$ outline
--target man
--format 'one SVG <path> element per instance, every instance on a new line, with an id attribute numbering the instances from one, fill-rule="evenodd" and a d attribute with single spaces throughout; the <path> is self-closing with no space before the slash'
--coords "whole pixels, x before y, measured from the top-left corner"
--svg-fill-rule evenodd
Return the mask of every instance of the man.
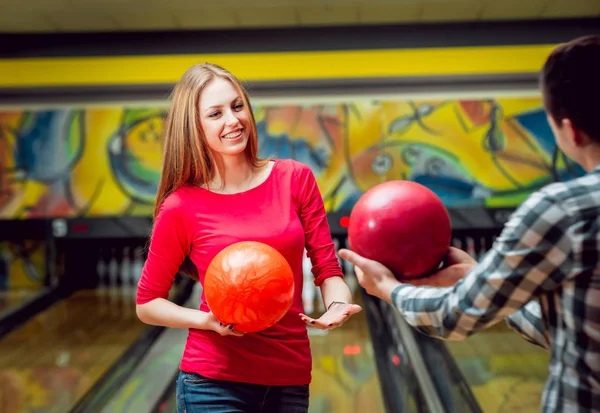
<path id="1" fill-rule="evenodd" d="M 544 64 L 540 80 L 545 109 L 558 147 L 587 171 L 586 175 L 568 182 L 551 184 L 532 194 L 511 216 L 498 239 L 480 263 L 476 263 L 463 251 L 451 247 L 448 258 L 449 265 L 430 277 L 407 284 L 397 281 L 388 269 L 349 250 L 340 250 L 340 256 L 355 265 L 358 280 L 367 292 L 392 304 L 412 326 L 423 333 L 451 340 L 461 340 L 478 331 L 504 320 L 529 341 L 551 351 L 549 374 L 542 397 L 542 412 L 600 412 L 600 36 L 589 36 L 574 40 L 555 49 Z"/>

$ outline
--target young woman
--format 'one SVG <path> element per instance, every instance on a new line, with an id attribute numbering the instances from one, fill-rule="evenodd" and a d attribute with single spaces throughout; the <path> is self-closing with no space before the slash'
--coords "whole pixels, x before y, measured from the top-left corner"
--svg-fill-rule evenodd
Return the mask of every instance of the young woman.
<path id="1" fill-rule="evenodd" d="M 213 64 L 199 64 L 189 69 L 174 88 L 171 107 L 166 121 L 163 163 L 154 214 L 155 221 L 148 255 L 138 287 L 137 314 L 141 321 L 148 324 L 190 329 L 180 367 L 181 371 L 177 385 L 179 412 L 268 412 L 307 413 L 312 363 L 306 325 L 328 330 L 337 327 L 362 308 L 351 303 L 351 294 L 344 281 L 331 237 L 321 196 L 312 172 L 307 166 L 292 160 L 264 160 L 258 158 L 256 125 L 247 94 L 237 79 L 228 71 Z M 199 310 L 185 309 L 166 300 L 175 275 L 182 265 L 203 284 L 206 269 L 213 257 L 226 246 L 244 240 L 259 241 L 272 246 L 285 256 L 294 272 L 296 286 L 292 309 L 274 326 L 261 332 L 241 334 L 232 326 L 222 325 L 210 311 L 203 297 Z M 313 319 L 302 313 L 302 258 L 305 247 L 311 259 L 316 286 L 320 286 L 327 310 L 319 319 Z"/>

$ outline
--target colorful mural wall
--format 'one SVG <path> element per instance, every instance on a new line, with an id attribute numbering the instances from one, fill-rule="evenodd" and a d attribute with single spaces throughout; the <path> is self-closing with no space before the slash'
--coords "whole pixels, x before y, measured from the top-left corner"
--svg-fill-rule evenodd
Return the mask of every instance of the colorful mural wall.
<path id="1" fill-rule="evenodd" d="M 422 183 L 435 191 L 449 207 L 464 206 L 515 207 L 532 191 L 556 179 L 565 179 L 583 173 L 579 168 L 558 154 L 540 100 L 535 98 L 500 98 L 481 100 L 409 100 L 350 102 L 342 104 L 290 106 L 258 106 L 254 108 L 259 130 L 261 155 L 296 159 L 309 165 L 315 172 L 328 212 L 348 210 L 365 190 L 385 180 L 408 179 Z M 159 176 L 165 107 L 84 107 L 0 112 L 0 219 L 18 219 L 48 217 L 150 215 Z"/>
<path id="2" fill-rule="evenodd" d="M 38 288 L 42 286 L 44 282 L 45 275 L 42 268 L 44 268 L 45 252 L 43 241 L 24 241 L 20 242 L 0 242 L 0 290 L 11 288 Z"/>
<path id="3" fill-rule="evenodd" d="M 28 300 L 39 290 L 45 286 L 46 276 L 46 249 L 43 241 L 37 240 L 27 240 L 25 241 L 6 241 L 0 242 L 0 316 L 7 310 L 19 305 Z M 4 294 L 8 291 L 11 294 Z"/>

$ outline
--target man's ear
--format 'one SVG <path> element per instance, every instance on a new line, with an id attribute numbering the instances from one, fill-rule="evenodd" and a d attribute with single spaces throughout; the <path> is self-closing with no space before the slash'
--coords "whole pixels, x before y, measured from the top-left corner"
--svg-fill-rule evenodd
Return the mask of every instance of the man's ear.
<path id="1" fill-rule="evenodd" d="M 569 118 L 563 118 L 560 126 L 564 133 L 564 137 L 574 144 L 574 146 L 581 147 L 587 144 L 587 137 L 577 128 L 573 124 Z"/>

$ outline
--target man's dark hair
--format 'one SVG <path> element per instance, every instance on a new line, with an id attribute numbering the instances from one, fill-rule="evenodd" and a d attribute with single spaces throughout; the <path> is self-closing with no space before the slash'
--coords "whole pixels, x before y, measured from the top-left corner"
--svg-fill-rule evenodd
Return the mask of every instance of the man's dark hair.
<path id="1" fill-rule="evenodd" d="M 600 113 L 599 109 L 600 95 L 600 35 L 592 35 L 575 39 L 554 49 L 545 63 L 541 72 L 540 83 L 546 110 L 560 126 L 562 119 L 569 118 L 576 128 L 586 133 L 595 141 L 600 142 Z"/>

